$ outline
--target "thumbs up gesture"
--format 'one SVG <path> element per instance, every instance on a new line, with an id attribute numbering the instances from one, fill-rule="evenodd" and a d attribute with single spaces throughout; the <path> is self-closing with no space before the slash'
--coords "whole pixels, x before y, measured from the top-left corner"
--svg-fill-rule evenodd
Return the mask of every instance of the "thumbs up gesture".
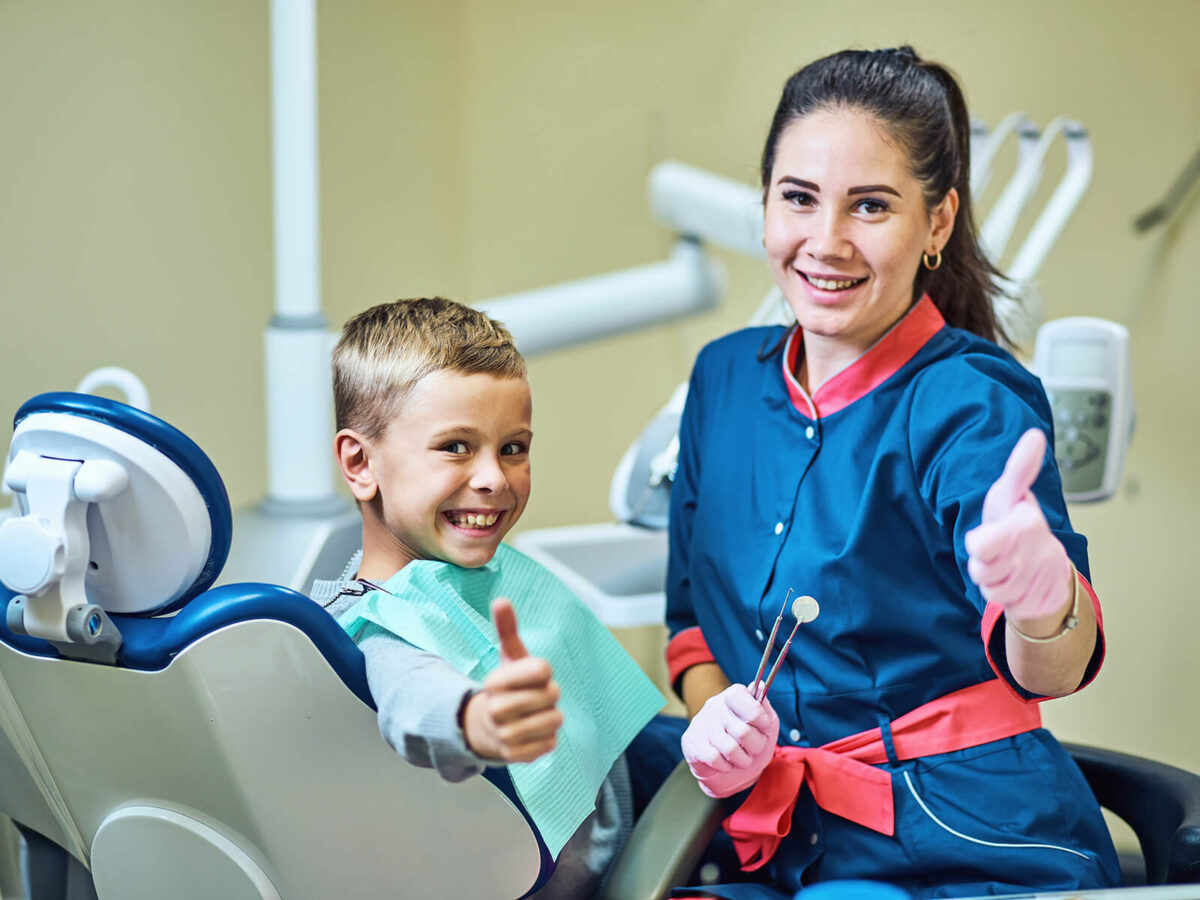
<path id="1" fill-rule="evenodd" d="M 966 534 L 965 545 L 969 556 L 968 573 L 987 601 L 1003 605 L 1007 616 L 1015 620 L 1030 620 L 1062 611 L 1072 596 L 1071 567 L 1063 546 L 1051 532 L 1036 498 L 1030 490 L 1040 471 L 1046 448 L 1046 438 L 1039 429 L 1029 429 L 1017 442 L 1000 477 L 989 490 L 984 500 L 981 525 Z"/>
<path id="2" fill-rule="evenodd" d="M 469 698 L 462 716 L 462 725 L 467 744 L 474 753 L 485 758 L 502 760 L 508 763 L 533 761 L 556 747 L 556 734 L 562 723 L 562 712 L 556 708 L 560 693 L 548 661 L 529 655 L 519 635 L 515 612 L 510 601 L 503 597 L 492 602 L 491 613 L 500 640 L 501 664 L 484 680 L 483 689 Z"/>

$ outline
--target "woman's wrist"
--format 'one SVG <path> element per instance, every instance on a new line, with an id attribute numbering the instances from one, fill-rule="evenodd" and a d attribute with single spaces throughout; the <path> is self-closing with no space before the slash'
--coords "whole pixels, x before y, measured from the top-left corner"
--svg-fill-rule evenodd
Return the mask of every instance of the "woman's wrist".
<path id="1" fill-rule="evenodd" d="M 717 664 L 713 663 L 700 663 L 685 670 L 680 679 L 680 695 L 687 709 L 689 719 L 693 717 L 709 698 L 718 694 L 730 685 L 730 681 Z"/>
<path id="2" fill-rule="evenodd" d="M 1074 564 L 1068 564 L 1068 582 L 1065 602 L 1055 611 L 1044 615 L 1029 617 L 1018 617 L 1009 612 L 1005 614 L 1006 622 L 1010 630 L 1014 631 L 1017 637 L 1032 643 L 1049 643 L 1063 637 L 1078 625 L 1078 581 Z"/>

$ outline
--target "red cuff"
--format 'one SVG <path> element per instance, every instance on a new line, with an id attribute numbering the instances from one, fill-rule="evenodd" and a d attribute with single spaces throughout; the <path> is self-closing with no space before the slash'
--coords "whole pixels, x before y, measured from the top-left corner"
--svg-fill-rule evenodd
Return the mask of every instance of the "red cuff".
<path id="1" fill-rule="evenodd" d="M 1084 678 L 1076 690 L 1081 689 L 1095 679 L 1102 665 L 1106 650 L 1106 643 L 1104 635 L 1103 618 L 1101 607 L 1098 597 L 1088 580 L 1081 574 L 1077 572 L 1076 574 L 1080 584 L 1084 589 L 1091 602 L 1097 626 L 1097 645 Z"/>
<path id="2" fill-rule="evenodd" d="M 716 662 L 698 626 L 679 631 L 668 643 L 666 653 L 670 684 L 675 684 L 686 669 L 698 664 Z"/>
<path id="3" fill-rule="evenodd" d="M 1012 694 L 1027 703 L 1038 702 L 1048 698 L 1040 696 L 1028 697 L 1022 696 L 1013 686 L 1006 665 L 998 665 L 991 652 L 993 635 L 998 623 L 1002 622 L 1004 610 L 999 604 L 989 602 L 985 608 L 981 624 L 981 635 L 989 664 Z M 1075 691 L 1080 690 L 1094 680 L 1102 665 L 1106 648 L 1101 607 L 1096 593 L 1086 578 L 1076 570 L 1079 584 L 1092 604 L 1097 626 L 1097 644 L 1087 668 L 1083 679 Z"/>

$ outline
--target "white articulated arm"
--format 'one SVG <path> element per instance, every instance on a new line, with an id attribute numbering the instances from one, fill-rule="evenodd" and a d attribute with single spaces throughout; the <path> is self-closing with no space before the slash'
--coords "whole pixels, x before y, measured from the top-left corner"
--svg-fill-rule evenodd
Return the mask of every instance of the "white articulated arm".
<path id="1" fill-rule="evenodd" d="M 996 158 L 1001 148 L 1010 136 L 1016 136 L 1018 140 L 1018 168 L 1028 157 L 1037 142 L 1038 134 L 1035 124 L 1022 112 L 1013 112 L 1003 118 L 994 131 L 976 140 L 973 131 L 972 138 L 972 157 L 970 163 L 970 188 L 973 197 L 977 200 L 990 182 Z"/>
<path id="2" fill-rule="evenodd" d="M 651 212 L 657 220 L 679 235 L 698 239 L 755 257 L 766 257 L 762 243 L 763 229 L 762 195 L 749 185 L 673 161 L 666 161 L 655 166 L 648 179 L 648 189 Z"/>
<path id="3" fill-rule="evenodd" d="M 1052 145 L 1060 135 L 1066 137 L 1081 133 L 1086 134 L 1079 124 L 1063 117 L 1058 117 L 1049 124 L 1038 140 L 1032 151 L 1023 159 L 1019 161 L 1017 169 L 983 223 L 979 237 L 981 247 L 990 260 L 997 263 L 1002 255 L 1025 207 L 1035 192 L 1041 179 L 1046 158 Z"/>
<path id="4" fill-rule="evenodd" d="M 667 261 L 480 302 L 479 309 L 506 325 L 522 354 L 531 355 L 606 336 L 620 334 L 710 309 L 717 303 L 722 286 L 719 270 L 705 255 L 700 244 L 687 240 L 679 242 Z"/>

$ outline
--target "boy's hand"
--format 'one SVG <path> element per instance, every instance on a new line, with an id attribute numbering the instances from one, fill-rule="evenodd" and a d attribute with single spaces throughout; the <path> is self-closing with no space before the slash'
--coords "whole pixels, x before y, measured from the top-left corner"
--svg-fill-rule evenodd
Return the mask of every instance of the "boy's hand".
<path id="1" fill-rule="evenodd" d="M 492 604 L 492 617 L 500 639 L 501 664 L 485 679 L 482 690 L 471 697 L 463 711 L 462 726 L 467 744 L 474 753 L 485 758 L 503 760 L 507 763 L 533 761 L 556 747 L 556 733 L 562 723 L 562 715 L 556 706 L 560 693 L 548 661 L 529 655 L 518 634 L 515 612 L 507 598 L 497 598 Z"/>

